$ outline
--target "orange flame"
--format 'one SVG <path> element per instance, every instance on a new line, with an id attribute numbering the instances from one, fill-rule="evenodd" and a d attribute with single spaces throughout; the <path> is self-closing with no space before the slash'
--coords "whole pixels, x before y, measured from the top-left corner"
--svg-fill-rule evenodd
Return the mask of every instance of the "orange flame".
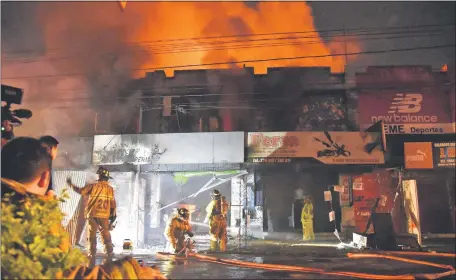
<path id="1" fill-rule="evenodd" d="M 127 3 L 127 0 L 118 0 L 118 2 L 122 11 L 124 11 L 126 7 Z"/>
<path id="2" fill-rule="evenodd" d="M 130 2 L 128 11 L 121 13 L 112 9 L 112 2 L 88 2 L 86 3 L 64 3 L 59 6 L 65 10 L 51 15 L 47 11 L 47 43 L 61 42 L 62 26 L 71 27 L 73 33 L 76 25 L 81 33 L 94 37 L 103 35 L 102 30 L 110 30 L 117 29 L 118 35 L 131 46 L 142 50 L 143 57 L 135 68 L 158 68 L 172 66 L 192 65 L 181 69 L 205 69 L 210 68 L 255 67 L 255 73 L 265 73 L 268 67 L 310 66 L 328 66 L 335 72 L 342 72 L 346 63 L 344 55 L 333 56 L 334 53 L 343 54 L 349 46 L 348 52 L 358 51 L 356 42 L 347 43 L 329 38 L 325 41 L 316 31 L 313 21 L 311 8 L 304 2 L 259 2 L 253 7 L 241 2 Z M 202 66 L 198 64 L 236 61 L 250 61 L 253 60 L 265 60 L 258 62 Z M 299 56 L 320 56 L 312 58 L 285 60 L 267 60 L 273 58 L 284 58 Z M 240 34 L 270 34 L 261 36 L 235 36 Z M 172 75 L 173 70 L 167 70 L 167 75 Z M 96 52 L 96 48 L 104 46 L 98 46 L 89 48 Z M 48 5 L 58 6 L 54 1 Z M 65 40 L 72 43 L 74 38 Z M 187 40 L 174 40 L 180 38 L 187 38 Z M 204 40 L 200 37 L 213 37 Z M 286 33 L 272 35 L 270 33 Z M 136 76 L 143 76 L 143 72 Z"/>
<path id="3" fill-rule="evenodd" d="M 447 72 L 448 71 L 448 67 L 447 64 L 444 64 L 441 69 L 441 72 Z"/>

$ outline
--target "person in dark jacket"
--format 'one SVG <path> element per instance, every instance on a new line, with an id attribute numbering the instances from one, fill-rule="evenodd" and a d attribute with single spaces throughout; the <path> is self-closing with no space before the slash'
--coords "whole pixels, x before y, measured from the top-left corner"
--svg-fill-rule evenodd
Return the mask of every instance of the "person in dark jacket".
<path id="1" fill-rule="evenodd" d="M 38 139 L 41 143 L 47 150 L 53 161 L 57 156 L 59 143 L 57 139 L 51 136 L 47 135 L 48 136 L 43 136 Z M 52 172 L 51 170 L 49 185 L 46 191 L 46 195 L 51 196 L 55 196 L 55 194 L 53 188 L 52 176 Z M 52 165 L 51 168 L 52 170 Z"/>

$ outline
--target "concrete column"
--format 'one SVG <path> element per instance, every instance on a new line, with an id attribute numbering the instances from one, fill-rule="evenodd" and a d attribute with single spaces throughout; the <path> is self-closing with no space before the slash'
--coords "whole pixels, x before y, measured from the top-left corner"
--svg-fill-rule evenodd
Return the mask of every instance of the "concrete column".
<path id="1" fill-rule="evenodd" d="M 150 223 L 150 228 L 159 228 L 161 224 L 162 211 L 158 212 L 157 211 L 160 207 L 160 194 L 161 196 L 160 187 L 161 184 L 160 175 L 156 174 L 151 175 L 150 190 L 150 194 L 151 192 L 150 199 L 149 198 L 148 202 L 150 205 L 150 217 L 149 215 Z"/>

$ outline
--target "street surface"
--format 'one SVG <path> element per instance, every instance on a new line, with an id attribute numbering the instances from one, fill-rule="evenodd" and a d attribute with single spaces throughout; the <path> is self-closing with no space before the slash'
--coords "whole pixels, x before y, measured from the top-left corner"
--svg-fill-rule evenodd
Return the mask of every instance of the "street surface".
<path id="1" fill-rule="evenodd" d="M 197 245 L 198 253 L 205 256 L 214 256 L 221 259 L 239 260 L 251 263 L 297 266 L 318 269 L 322 269 L 326 272 L 351 272 L 395 276 L 411 274 L 440 273 L 448 271 L 448 269 L 387 259 L 370 258 L 352 259 L 347 257 L 348 250 L 338 249 L 336 242 L 316 243 L 312 244 L 294 241 L 283 242 L 260 240 L 250 240 L 246 248 L 239 249 L 236 242 L 231 240 L 228 253 L 210 253 L 206 255 L 204 251 L 208 246 L 203 239 L 199 239 Z M 163 245 L 147 250 L 138 250 L 134 252 L 133 257 L 143 260 L 147 265 L 156 265 L 164 275 L 170 279 L 273 279 L 353 279 L 353 276 L 333 275 L 318 273 L 287 271 L 276 269 L 266 269 L 243 267 L 238 265 L 214 263 L 200 260 L 194 257 L 190 257 L 186 260 L 171 260 L 167 258 L 158 257 L 153 251 L 162 251 Z M 454 240 L 429 240 L 429 247 L 424 247 L 425 251 L 434 250 L 441 252 L 454 252 Z M 415 256 L 394 255 L 399 257 L 446 265 L 455 266 L 455 258 L 443 257 Z M 375 251 L 366 251 L 351 250 L 351 252 L 373 254 Z M 445 277 L 444 279 L 455 279 L 454 275 Z"/>

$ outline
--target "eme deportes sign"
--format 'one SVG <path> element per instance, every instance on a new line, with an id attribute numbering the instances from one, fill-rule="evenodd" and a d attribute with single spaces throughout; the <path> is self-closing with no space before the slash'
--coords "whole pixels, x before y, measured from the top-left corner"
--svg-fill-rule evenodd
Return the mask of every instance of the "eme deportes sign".
<path id="1" fill-rule="evenodd" d="M 384 154 L 381 147 L 381 143 L 377 143 L 380 133 L 362 132 L 272 132 L 256 133 L 250 132 L 248 135 L 248 162 L 261 163 L 270 162 L 274 163 L 281 162 L 288 162 L 293 158 L 313 158 L 325 164 L 384 164 Z"/>
<path id="2" fill-rule="evenodd" d="M 437 143 L 427 142 L 408 142 L 404 143 L 404 147 L 405 167 L 408 169 L 430 169 L 444 167 L 448 167 L 452 168 L 456 167 L 455 160 L 455 154 L 456 142 L 441 142 Z"/>
<path id="3" fill-rule="evenodd" d="M 361 129 L 365 129 L 378 121 L 383 120 L 385 125 L 385 133 L 390 134 L 443 134 L 455 132 L 455 126 L 450 116 L 445 109 L 447 106 L 445 99 L 430 93 L 399 93 L 387 91 L 383 91 L 378 93 L 364 93 L 360 94 L 358 99 L 359 117 L 359 121 Z"/>

